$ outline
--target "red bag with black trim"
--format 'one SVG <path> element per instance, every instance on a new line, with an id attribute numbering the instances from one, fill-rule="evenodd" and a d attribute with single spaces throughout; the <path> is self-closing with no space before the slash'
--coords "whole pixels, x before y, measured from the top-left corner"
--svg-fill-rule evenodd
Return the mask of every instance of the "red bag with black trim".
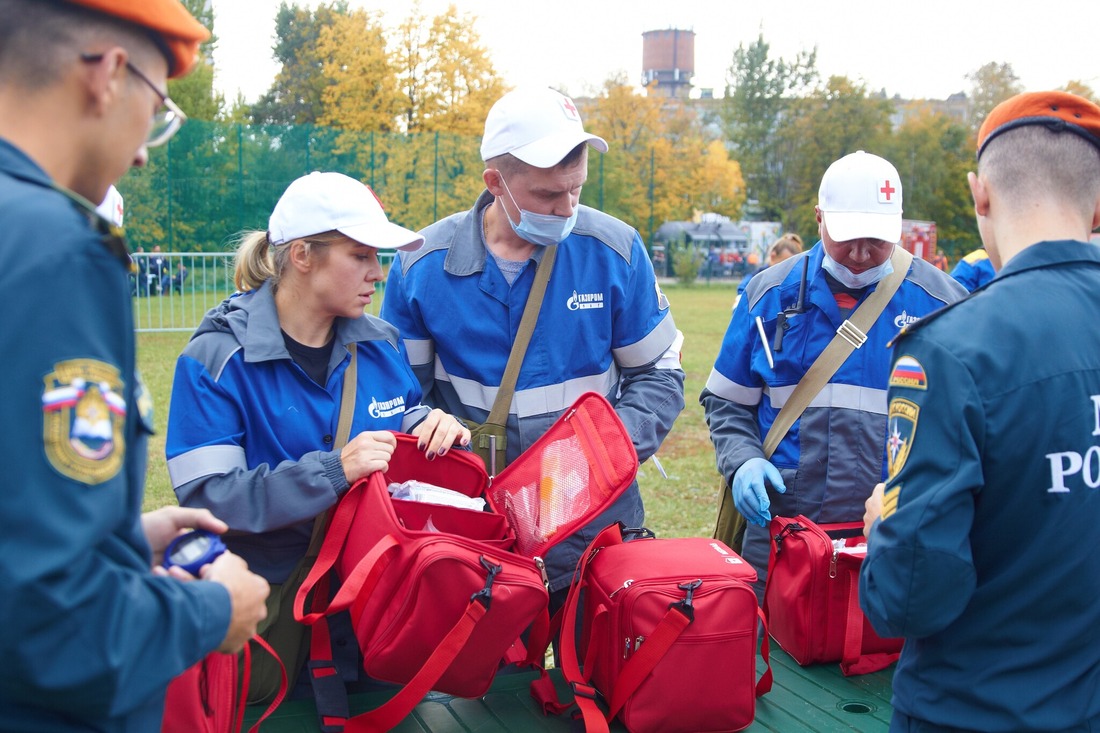
<path id="1" fill-rule="evenodd" d="M 883 669 L 898 659 L 903 639 L 879 637 L 860 608 L 858 598 L 859 572 L 866 553 L 862 522 L 817 525 L 802 514 L 794 518 L 774 517 L 770 525 L 772 543 L 763 605 L 772 638 L 802 666 L 816 663 L 839 662 L 844 675 L 865 674 Z"/>

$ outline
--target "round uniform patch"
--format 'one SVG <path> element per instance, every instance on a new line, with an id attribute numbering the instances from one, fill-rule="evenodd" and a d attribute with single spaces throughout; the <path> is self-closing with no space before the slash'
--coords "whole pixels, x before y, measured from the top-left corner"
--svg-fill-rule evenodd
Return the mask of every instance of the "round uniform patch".
<path id="1" fill-rule="evenodd" d="M 56 363 L 52 372 L 45 377 L 42 396 L 43 418 L 43 437 L 46 456 L 52 467 L 62 475 L 85 484 L 100 484 L 114 477 L 120 469 L 125 454 L 124 433 L 126 410 L 122 381 L 117 368 L 104 362 L 88 359 L 79 359 Z"/>
<path id="2" fill-rule="evenodd" d="M 888 480 L 892 480 L 901 471 L 905 464 L 911 448 L 919 413 L 919 406 L 908 400 L 897 398 L 890 402 L 888 412 L 888 433 L 887 440 L 888 462 Z"/>

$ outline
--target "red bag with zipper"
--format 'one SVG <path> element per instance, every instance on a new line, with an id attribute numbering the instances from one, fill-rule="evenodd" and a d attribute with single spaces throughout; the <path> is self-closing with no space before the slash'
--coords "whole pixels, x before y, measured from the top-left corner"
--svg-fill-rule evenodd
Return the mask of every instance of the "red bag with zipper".
<path id="1" fill-rule="evenodd" d="M 756 680 L 757 627 L 763 619 L 752 585 L 757 575 L 750 565 L 720 541 L 708 538 L 657 539 L 647 530 L 623 530 L 617 523 L 600 532 L 582 558 L 563 611 L 561 655 L 564 677 L 572 687 L 587 733 L 607 733 L 611 719 L 619 718 L 630 732 L 713 733 L 742 730 L 754 720 L 756 699 L 771 689 L 772 679 L 766 635 L 759 650 L 767 668 Z M 550 680 L 546 676 L 532 684 L 532 694 L 546 712 L 564 712 L 569 706 L 560 702 Z M 583 612 L 583 631 L 579 649 L 575 642 L 575 618 Z M 606 705 L 606 712 L 597 702 L 597 692 Z"/>
<path id="2" fill-rule="evenodd" d="M 882 638 L 873 629 L 860 608 L 858 598 L 859 571 L 866 553 L 862 522 L 817 525 L 802 514 L 794 518 L 774 517 L 770 526 L 772 545 L 763 605 L 772 638 L 802 666 L 816 663 L 839 662 L 844 675 L 865 674 L 883 669 L 898 659 L 903 639 Z"/>
<path id="3" fill-rule="evenodd" d="M 462 697 L 477 697 L 488 691 L 502 660 L 529 626 L 535 639 L 546 634 L 548 597 L 540 556 L 613 502 L 629 486 L 637 470 L 637 457 L 624 427 L 604 397 L 587 392 L 538 440 L 490 483 L 481 458 L 457 449 L 428 462 L 413 436 L 400 435 L 386 474 L 375 473 L 353 485 L 334 509 L 318 559 L 295 599 L 295 617 L 312 626 L 311 673 L 339 681 L 331 667 L 325 616 L 348 608 L 363 657 L 363 670 L 372 678 L 405 685 L 386 705 L 346 721 L 347 730 L 387 730 L 401 721 L 430 689 Z M 387 487 L 415 480 L 475 497 L 487 495 L 489 511 L 394 499 Z M 329 603 L 328 571 L 334 570 L 341 587 Z M 338 710 L 336 715 L 322 715 L 324 724 L 339 727 L 347 713 Z M 546 644 L 532 643 L 533 651 Z"/>

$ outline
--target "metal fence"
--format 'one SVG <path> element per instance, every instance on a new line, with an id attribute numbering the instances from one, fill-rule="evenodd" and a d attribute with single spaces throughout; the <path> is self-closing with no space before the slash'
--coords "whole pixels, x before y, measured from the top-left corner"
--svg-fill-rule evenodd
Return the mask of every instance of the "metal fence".
<path id="1" fill-rule="evenodd" d="M 236 291 L 233 281 L 234 253 L 183 253 L 139 252 L 132 255 L 134 265 L 130 280 L 130 287 L 134 302 L 135 329 L 139 332 L 191 332 L 198 326 L 205 313 Z M 378 314 L 384 281 L 382 282 L 370 308 L 371 313 Z M 379 255 L 385 272 L 393 258 L 393 253 L 385 252 Z"/>

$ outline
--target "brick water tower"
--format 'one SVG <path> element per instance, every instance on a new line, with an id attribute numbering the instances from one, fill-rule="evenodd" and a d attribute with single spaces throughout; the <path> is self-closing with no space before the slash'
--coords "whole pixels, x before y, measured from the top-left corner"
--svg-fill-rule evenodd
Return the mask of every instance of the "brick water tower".
<path id="1" fill-rule="evenodd" d="M 694 30 L 665 29 L 643 32 L 643 60 L 642 84 L 647 87 L 656 80 L 656 95 L 666 97 L 687 98 L 691 89 L 691 81 L 694 74 Z"/>

